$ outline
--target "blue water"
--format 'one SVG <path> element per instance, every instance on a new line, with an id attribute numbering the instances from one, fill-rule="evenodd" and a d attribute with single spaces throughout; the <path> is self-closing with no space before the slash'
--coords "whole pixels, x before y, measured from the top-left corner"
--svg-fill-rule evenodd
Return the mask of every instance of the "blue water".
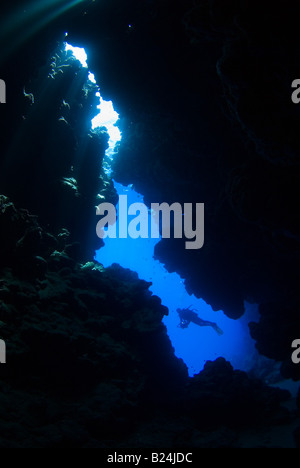
<path id="1" fill-rule="evenodd" d="M 150 289 L 153 293 L 161 298 L 162 302 L 169 310 L 169 315 L 164 320 L 177 357 L 182 358 L 188 367 L 190 375 L 200 372 L 207 360 L 214 360 L 221 356 L 230 361 L 235 368 L 243 370 L 251 370 L 253 359 L 256 354 L 254 343 L 249 334 L 248 323 L 257 317 L 257 311 L 255 306 L 246 305 L 246 313 L 243 318 L 237 321 L 232 320 L 225 316 L 223 312 L 215 312 L 202 300 L 188 294 L 185 288 L 184 281 L 177 273 L 169 273 L 159 261 L 154 259 L 154 248 L 160 239 L 133 239 L 129 238 L 123 239 L 106 238 L 104 247 L 97 252 L 95 259 L 106 267 L 115 263 L 137 272 L 140 279 L 152 282 Z M 199 317 L 214 322 L 224 331 L 224 335 L 220 336 L 210 327 L 200 327 L 191 323 L 188 329 L 177 328 L 180 321 L 176 309 L 190 307 L 197 309 Z M 129 204 L 137 202 L 144 203 L 143 196 L 134 191 L 131 187 L 126 187 L 114 182 L 115 187 L 119 195 L 127 195 Z M 128 216 L 128 224 L 133 217 Z M 149 227 L 151 215 L 149 211 Z"/>
<path id="2" fill-rule="evenodd" d="M 154 294 L 160 297 L 162 302 L 169 310 L 169 316 L 165 317 L 164 321 L 176 355 L 184 361 L 188 367 L 191 376 L 201 371 L 206 361 L 222 357 L 227 358 L 236 369 L 250 370 L 257 355 L 253 341 L 250 336 L 248 326 L 249 321 L 255 321 L 258 315 L 256 307 L 245 303 L 246 313 L 243 318 L 237 321 L 230 320 L 222 311 L 215 312 L 202 300 L 188 294 L 185 288 L 184 281 L 177 273 L 169 273 L 160 262 L 154 259 L 154 248 L 160 239 L 133 239 L 129 237 L 125 239 L 118 239 L 106 238 L 104 247 L 96 252 L 95 259 L 107 268 L 114 263 L 137 272 L 140 279 L 153 283 L 150 289 Z M 105 159 L 106 163 L 106 173 L 109 178 L 111 174 L 110 165 L 114 158 L 116 145 L 121 140 L 122 136 L 117 126 L 118 116 L 113 107 L 113 103 L 104 101 L 101 97 L 99 88 L 96 94 L 99 99 L 99 114 L 92 119 L 91 128 L 105 126 L 110 137 Z M 224 333 L 221 337 L 210 327 L 200 327 L 191 323 L 187 330 L 178 328 L 179 318 L 176 309 L 191 307 L 197 311 L 199 316 L 203 319 L 217 323 Z M 144 203 L 143 196 L 134 191 L 131 186 L 125 187 L 113 181 L 119 195 L 128 195 L 128 205 L 137 202 Z M 88 68 L 87 56 L 83 48 L 75 48 L 66 42 L 65 49 L 71 51 L 84 68 Z M 95 76 L 89 70 L 88 79 L 96 85 Z M 151 225 L 149 210 L 149 226 Z M 129 215 L 128 224 L 131 219 Z"/>

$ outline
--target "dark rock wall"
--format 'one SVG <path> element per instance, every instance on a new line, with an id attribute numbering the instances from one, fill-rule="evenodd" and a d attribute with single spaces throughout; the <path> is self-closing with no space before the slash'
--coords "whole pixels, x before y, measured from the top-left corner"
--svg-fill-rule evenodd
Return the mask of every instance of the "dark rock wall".
<path id="1" fill-rule="evenodd" d="M 168 312 L 159 299 L 148 291 L 149 284 L 138 279 L 137 274 L 114 265 L 106 270 L 92 262 L 84 264 L 77 263 L 66 240 L 54 237 L 39 226 L 37 219 L 24 210 L 19 210 L 6 198 L 2 197 L 0 213 L 1 232 L 0 331 L 7 344 L 8 363 L 0 366 L 0 444 L 1 448 L 150 447 L 188 447 L 221 446 L 236 447 L 243 444 L 238 437 L 250 428 L 258 428 L 268 431 L 275 425 L 279 431 L 288 431 L 292 439 L 292 414 L 281 405 L 291 396 L 286 391 L 269 388 L 259 380 L 251 379 L 244 373 L 235 371 L 222 359 L 207 364 L 204 372 L 195 379 L 189 379 L 186 365 L 175 356 L 162 319 Z"/>

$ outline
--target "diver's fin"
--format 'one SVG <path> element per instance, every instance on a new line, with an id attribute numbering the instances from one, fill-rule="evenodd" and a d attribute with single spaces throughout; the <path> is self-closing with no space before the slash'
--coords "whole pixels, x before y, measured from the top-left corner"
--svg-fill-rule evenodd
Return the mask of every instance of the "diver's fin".
<path id="1" fill-rule="evenodd" d="M 216 323 L 215 325 L 214 323 L 213 328 L 219 336 L 225 335 L 224 334 L 224 333 L 222 329 L 220 329 Z"/>

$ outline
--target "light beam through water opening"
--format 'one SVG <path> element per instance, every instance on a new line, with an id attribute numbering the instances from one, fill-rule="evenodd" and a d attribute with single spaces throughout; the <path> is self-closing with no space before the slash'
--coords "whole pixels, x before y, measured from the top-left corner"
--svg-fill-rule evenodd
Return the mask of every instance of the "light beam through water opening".
<path id="1" fill-rule="evenodd" d="M 153 283 L 149 290 L 162 299 L 162 304 L 168 307 L 170 313 L 164 320 L 177 357 L 182 358 L 189 370 L 191 376 L 200 372 L 208 359 L 213 361 L 219 357 L 225 357 L 236 369 L 251 370 L 254 358 L 258 355 L 248 329 L 248 323 L 257 319 L 257 308 L 246 304 L 246 313 L 242 319 L 235 321 L 230 319 L 221 311 L 216 313 L 202 300 L 188 294 L 185 288 L 183 279 L 177 273 L 169 273 L 160 262 L 154 259 L 154 247 L 161 239 L 152 239 L 149 235 L 149 239 L 115 239 L 105 238 L 105 246 L 96 253 L 95 259 L 105 267 L 109 267 L 115 262 L 138 273 L 139 278 Z M 116 145 L 121 139 L 121 133 L 116 124 L 119 118 L 118 114 L 114 109 L 112 101 L 103 101 L 99 90 L 96 94 L 99 99 L 99 114 L 92 119 L 90 128 L 106 127 L 109 137 L 109 147 L 106 152 L 106 174 L 111 175 L 110 164 L 114 157 Z M 217 323 L 225 335 L 219 336 L 211 327 L 199 327 L 191 323 L 188 329 L 177 328 L 180 321 L 176 308 L 189 308 L 194 308 L 202 319 Z M 129 204 L 137 202 L 143 203 L 143 196 L 134 191 L 131 186 L 125 187 L 114 181 L 114 185 L 119 195 L 127 195 Z M 84 68 L 88 68 L 86 51 L 82 48 L 74 47 L 66 43 L 66 50 L 71 50 Z M 88 78 L 92 83 L 97 84 L 94 74 L 89 71 Z M 149 209 L 149 227 L 151 213 Z"/>
<path id="2" fill-rule="evenodd" d="M 99 100 L 99 105 L 96 107 L 99 109 L 99 113 L 91 120 L 91 127 L 93 130 L 99 127 L 105 127 L 109 136 L 108 147 L 105 154 L 105 164 L 104 169 L 107 175 L 111 174 L 110 164 L 114 157 L 116 145 L 121 141 L 122 136 L 120 131 L 116 124 L 119 119 L 119 114 L 114 110 L 112 101 L 105 101 L 101 96 L 99 86 L 98 90 L 95 94 Z M 80 62 L 83 68 L 88 68 L 86 50 L 83 48 L 73 46 L 68 43 L 65 43 L 65 51 L 71 51 L 76 59 Z M 88 80 L 92 83 L 96 85 L 95 75 L 90 71 L 88 71 Z M 66 37 L 69 35 L 66 32 Z"/>

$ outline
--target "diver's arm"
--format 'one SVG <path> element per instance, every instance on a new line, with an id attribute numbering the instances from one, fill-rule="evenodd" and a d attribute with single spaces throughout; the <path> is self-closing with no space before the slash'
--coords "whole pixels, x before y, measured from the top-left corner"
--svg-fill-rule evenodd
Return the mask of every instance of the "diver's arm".
<path id="1" fill-rule="evenodd" d="M 181 320 L 180 325 L 179 323 L 178 327 L 184 329 L 189 327 L 187 326 L 189 326 L 191 322 L 188 320 Z"/>

